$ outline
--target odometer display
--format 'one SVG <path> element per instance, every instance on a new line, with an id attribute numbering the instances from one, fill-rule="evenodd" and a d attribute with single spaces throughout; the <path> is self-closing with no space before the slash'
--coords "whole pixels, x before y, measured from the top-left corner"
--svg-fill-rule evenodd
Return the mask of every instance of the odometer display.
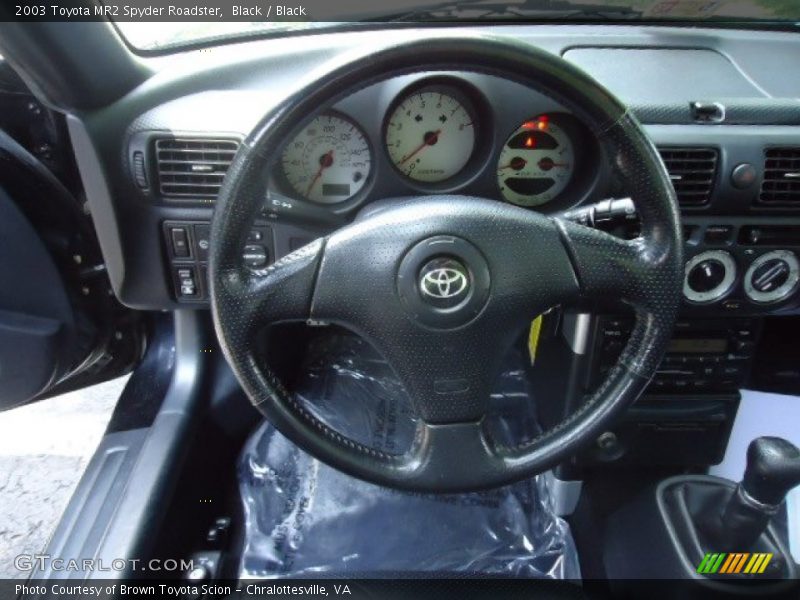
<path id="1" fill-rule="evenodd" d="M 282 164 L 285 177 L 294 190 L 305 199 L 320 203 L 336 203 L 350 199 L 360 191 L 366 183 L 371 167 L 371 154 L 368 142 L 358 126 L 347 118 L 331 114 L 325 114 L 315 118 L 290 142 L 283 153 Z"/>

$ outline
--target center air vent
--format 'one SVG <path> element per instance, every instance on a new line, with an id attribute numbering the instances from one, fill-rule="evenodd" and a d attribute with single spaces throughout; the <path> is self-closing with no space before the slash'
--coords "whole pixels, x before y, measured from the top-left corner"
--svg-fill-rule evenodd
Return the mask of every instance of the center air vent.
<path id="1" fill-rule="evenodd" d="M 759 200 L 762 204 L 800 206 L 800 148 L 773 148 L 765 150 L 765 162 L 764 175 Z"/>
<path id="2" fill-rule="evenodd" d="M 664 147 L 658 149 L 664 162 L 676 192 L 679 205 L 684 206 L 702 206 L 707 204 L 710 200 L 716 177 L 718 153 L 716 149 L 695 147 Z"/>
<path id="3" fill-rule="evenodd" d="M 216 199 L 224 177 L 239 146 L 238 141 L 230 139 L 165 138 L 156 140 L 155 145 L 160 192 L 165 197 L 192 199 Z"/>

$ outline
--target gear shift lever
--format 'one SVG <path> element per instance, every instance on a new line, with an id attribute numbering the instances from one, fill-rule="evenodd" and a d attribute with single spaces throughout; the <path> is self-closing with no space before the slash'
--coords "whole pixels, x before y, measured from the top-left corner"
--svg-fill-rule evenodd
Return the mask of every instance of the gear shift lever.
<path id="1" fill-rule="evenodd" d="M 761 437 L 750 443 L 747 453 L 747 464 L 743 480 L 739 483 L 719 517 L 710 521 L 708 531 L 709 535 L 721 550 L 732 551 L 740 551 L 750 549 L 766 528 L 771 517 L 775 514 L 786 495 L 792 488 L 800 484 L 800 449 L 784 439 L 775 437 Z"/>
<path id="2" fill-rule="evenodd" d="M 800 484 L 800 449 L 784 439 L 775 437 L 762 437 L 753 441 L 748 448 L 747 457 L 747 465 L 741 486 L 748 496 L 761 504 L 778 505 L 783 501 L 787 493 L 794 487 Z"/>
<path id="3" fill-rule="evenodd" d="M 748 448 L 746 471 L 740 484 L 712 475 L 686 474 L 670 477 L 645 490 L 611 515 L 606 526 L 606 541 L 603 552 L 606 573 L 611 580 L 681 578 L 687 589 L 681 596 L 695 598 L 800 598 L 800 580 L 795 562 L 773 517 L 779 510 L 788 491 L 800 483 L 800 450 L 785 440 L 773 437 L 763 437 L 753 441 Z M 619 597 L 638 596 L 629 587 Z M 669 598 L 676 597 L 676 590 L 670 590 Z"/>

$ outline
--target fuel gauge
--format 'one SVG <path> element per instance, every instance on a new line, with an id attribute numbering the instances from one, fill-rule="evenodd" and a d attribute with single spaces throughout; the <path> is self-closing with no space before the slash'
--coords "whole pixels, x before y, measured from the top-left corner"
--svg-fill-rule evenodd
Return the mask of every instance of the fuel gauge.
<path id="1" fill-rule="evenodd" d="M 523 123 L 506 141 L 500 154 L 497 170 L 499 188 L 504 199 L 509 202 L 526 207 L 540 206 L 554 199 L 566 188 L 574 173 L 575 154 L 572 142 L 567 133 L 546 115 L 542 115 L 534 119 Z"/>

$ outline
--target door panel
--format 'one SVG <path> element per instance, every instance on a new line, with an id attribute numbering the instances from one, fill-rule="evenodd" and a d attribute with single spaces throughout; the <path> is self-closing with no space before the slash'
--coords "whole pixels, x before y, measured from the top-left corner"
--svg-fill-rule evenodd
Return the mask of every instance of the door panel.
<path id="1" fill-rule="evenodd" d="M 80 201 L 45 164 L 8 134 L 0 129 L 0 411 L 38 399 L 91 385 L 128 372 L 140 359 L 144 351 L 146 315 L 124 308 L 112 294 L 90 217 L 86 214 Z M 64 147 L 65 139 L 53 137 L 53 147 Z"/>
<path id="2" fill-rule="evenodd" d="M 0 188 L 0 411 L 26 402 L 43 393 L 62 377 L 76 358 L 77 351 L 75 317 L 61 277 L 45 246 L 34 229 L 5 192 Z"/>

